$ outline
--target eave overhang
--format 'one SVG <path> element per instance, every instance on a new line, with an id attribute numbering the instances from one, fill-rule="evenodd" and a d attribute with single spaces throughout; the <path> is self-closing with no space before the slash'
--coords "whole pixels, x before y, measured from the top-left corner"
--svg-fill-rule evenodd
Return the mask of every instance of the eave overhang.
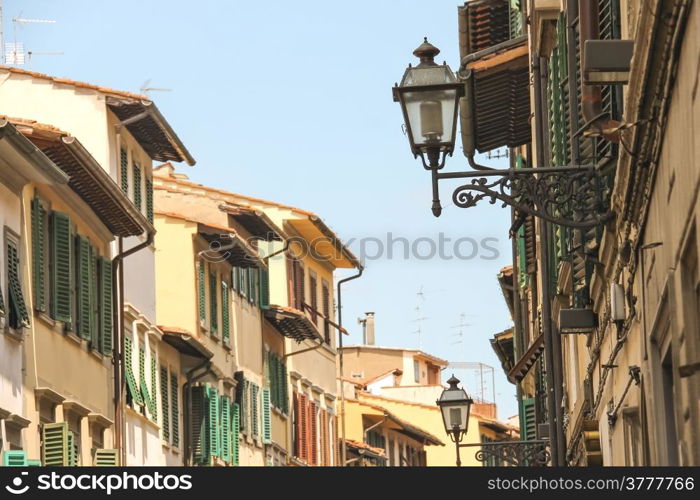
<path id="1" fill-rule="evenodd" d="M 271 305 L 264 310 L 264 315 L 268 322 L 283 336 L 294 340 L 300 343 L 306 340 L 316 340 L 320 342 L 324 341 L 323 337 L 316 327 L 304 313 L 293 308 Z"/>
<path id="2" fill-rule="evenodd" d="M 230 204 L 224 204 L 218 208 L 229 215 L 247 231 L 253 236 L 264 241 L 282 241 L 284 232 L 262 211 L 240 205 Z"/>
<path id="3" fill-rule="evenodd" d="M 490 342 L 494 351 L 499 359 L 505 373 L 508 374 L 515 364 L 514 355 L 513 333 L 513 329 L 511 328 L 503 332 L 494 335 Z"/>
<path id="4" fill-rule="evenodd" d="M 227 228 L 218 227 L 202 223 L 198 223 L 198 234 L 209 243 L 211 251 L 216 253 L 234 267 L 245 268 L 256 268 L 265 267 L 265 264 L 256 251 L 247 242 L 231 229 Z"/>
<path id="5" fill-rule="evenodd" d="M 178 328 L 163 326 L 158 327 L 163 333 L 162 340 L 170 345 L 182 354 L 193 357 L 208 360 L 213 357 L 213 353 L 208 349 L 190 333 Z"/>
<path id="6" fill-rule="evenodd" d="M 513 383 L 517 383 L 521 382 L 538 359 L 544 350 L 544 339 L 541 333 L 531 344 L 527 351 L 523 355 L 516 363 L 514 367 L 507 374 L 509 380 Z"/>
<path id="7" fill-rule="evenodd" d="M 317 260 L 323 261 L 327 262 L 336 268 L 344 268 L 349 269 L 353 268 L 360 269 L 362 265 L 357 257 L 345 246 L 332 229 L 331 229 L 318 217 L 314 215 L 310 215 L 306 217 L 285 220 L 307 242 L 312 255 Z"/>

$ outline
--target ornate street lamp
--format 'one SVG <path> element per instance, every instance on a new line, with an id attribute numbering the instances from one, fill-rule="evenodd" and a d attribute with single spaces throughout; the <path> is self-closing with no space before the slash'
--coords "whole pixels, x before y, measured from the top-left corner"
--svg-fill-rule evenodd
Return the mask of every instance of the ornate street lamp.
<path id="1" fill-rule="evenodd" d="M 460 448 L 459 444 L 467 433 L 471 406 L 473 401 L 462 388 L 457 387 L 460 382 L 454 375 L 447 381 L 449 388 L 444 390 L 436 403 L 441 410 L 446 433 L 447 433 L 456 444 L 457 466 L 461 466 L 461 461 L 459 452 Z"/>

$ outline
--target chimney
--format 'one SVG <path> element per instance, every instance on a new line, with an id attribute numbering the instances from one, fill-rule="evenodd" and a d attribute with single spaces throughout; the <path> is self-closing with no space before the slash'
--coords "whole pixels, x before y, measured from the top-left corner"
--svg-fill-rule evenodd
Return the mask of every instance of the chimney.
<path id="1" fill-rule="evenodd" d="M 375 312 L 365 312 L 366 316 L 363 321 L 363 343 L 366 345 L 375 345 Z"/>

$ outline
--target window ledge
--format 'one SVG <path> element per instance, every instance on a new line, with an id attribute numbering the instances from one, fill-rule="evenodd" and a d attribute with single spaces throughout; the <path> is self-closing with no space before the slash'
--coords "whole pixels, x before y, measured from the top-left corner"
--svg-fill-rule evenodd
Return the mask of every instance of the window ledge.
<path id="1" fill-rule="evenodd" d="M 19 330 L 8 327 L 10 326 L 5 326 L 3 330 L 4 334 L 11 339 L 19 343 L 23 342 L 24 338 L 24 334 L 23 329 L 19 329 Z"/>
<path id="2" fill-rule="evenodd" d="M 75 332 L 70 331 L 66 331 L 65 336 L 71 340 L 79 345 L 82 345 L 83 339 L 78 336 Z"/>
<path id="3" fill-rule="evenodd" d="M 147 417 L 139 412 L 128 406 L 127 407 L 127 414 L 138 418 L 143 422 L 147 424 L 152 428 L 160 432 L 160 427 L 157 423 L 152 421 L 149 417 Z"/>
<path id="4" fill-rule="evenodd" d="M 286 413 L 274 406 L 271 406 L 271 408 L 272 412 L 281 418 L 286 419 L 288 419 L 288 414 Z"/>

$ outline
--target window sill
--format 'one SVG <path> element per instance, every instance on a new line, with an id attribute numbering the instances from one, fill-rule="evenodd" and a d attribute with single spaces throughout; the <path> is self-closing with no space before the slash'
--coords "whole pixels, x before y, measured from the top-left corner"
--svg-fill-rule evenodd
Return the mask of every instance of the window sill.
<path id="1" fill-rule="evenodd" d="M 5 326 L 3 330 L 4 334 L 11 339 L 19 343 L 22 343 L 24 339 L 24 334 L 23 329 L 19 329 L 19 330 L 8 327 L 10 326 Z"/>
<path id="2" fill-rule="evenodd" d="M 79 345 L 82 345 L 83 339 L 81 338 L 75 333 L 71 331 L 65 331 L 65 336 L 74 342 Z"/>
<path id="3" fill-rule="evenodd" d="M 271 409 L 274 414 L 283 419 L 288 419 L 288 414 L 277 408 L 273 406 L 271 406 Z"/>
<path id="4" fill-rule="evenodd" d="M 160 432 L 160 426 L 155 422 L 154 422 L 148 417 L 135 410 L 129 406 L 127 406 L 127 414 L 137 418 L 152 428 Z"/>

